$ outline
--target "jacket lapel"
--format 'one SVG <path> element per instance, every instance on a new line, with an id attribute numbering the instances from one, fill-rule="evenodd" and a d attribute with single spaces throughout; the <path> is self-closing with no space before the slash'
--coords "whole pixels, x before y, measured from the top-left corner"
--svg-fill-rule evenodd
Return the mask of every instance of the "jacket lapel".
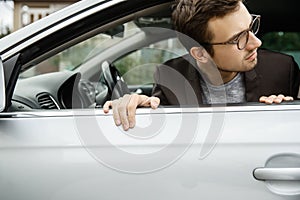
<path id="1" fill-rule="evenodd" d="M 253 69 L 245 73 L 245 80 L 246 98 L 247 102 L 258 102 L 260 96 L 259 95 L 260 93 L 259 88 L 260 80 L 255 70 L 256 69 Z"/>
<path id="2" fill-rule="evenodd" d="M 203 104 L 202 95 L 202 88 L 200 84 L 200 76 L 197 65 L 194 59 L 190 57 L 189 58 L 189 65 L 186 78 L 187 78 L 188 82 L 188 84 L 192 87 L 193 91 L 193 95 L 197 97 L 198 105 L 199 105 Z M 194 98 L 187 98 L 187 103 L 190 105 L 196 104 Z M 186 84 L 185 89 L 186 95 L 189 96 L 190 94 L 189 88 Z"/>
<path id="3" fill-rule="evenodd" d="M 260 81 L 261 81 L 254 67 L 254 69 L 251 70 L 247 72 L 245 72 L 245 82 L 246 98 L 247 102 L 258 102 L 261 93 L 259 89 Z M 190 58 L 189 61 L 189 65 L 186 78 L 188 79 L 189 83 L 195 92 L 196 95 L 198 100 L 199 105 L 203 103 L 202 96 L 202 89 L 200 83 L 200 74 L 197 68 L 195 61 Z M 187 102 L 189 105 L 194 104 L 193 98 L 188 98 L 187 97 Z M 188 97 L 190 96 L 190 93 L 187 88 L 185 91 L 187 96 Z"/>

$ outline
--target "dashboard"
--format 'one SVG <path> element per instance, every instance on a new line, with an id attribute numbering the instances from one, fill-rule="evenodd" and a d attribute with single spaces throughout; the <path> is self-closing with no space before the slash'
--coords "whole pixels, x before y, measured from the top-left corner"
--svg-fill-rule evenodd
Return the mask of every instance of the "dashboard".
<path id="1" fill-rule="evenodd" d="M 103 102 L 107 99 L 101 99 L 100 97 L 104 98 L 108 95 L 102 95 L 107 93 L 106 87 L 102 85 L 100 87 L 99 83 L 96 84 L 89 81 L 81 78 L 81 74 L 78 72 L 62 71 L 64 72 L 57 72 L 49 73 L 27 78 L 20 78 L 17 82 L 16 88 L 12 99 L 12 103 L 8 111 L 25 111 L 33 109 L 58 109 L 85 108 L 95 106 L 96 96 L 102 100 L 97 100 Z"/>

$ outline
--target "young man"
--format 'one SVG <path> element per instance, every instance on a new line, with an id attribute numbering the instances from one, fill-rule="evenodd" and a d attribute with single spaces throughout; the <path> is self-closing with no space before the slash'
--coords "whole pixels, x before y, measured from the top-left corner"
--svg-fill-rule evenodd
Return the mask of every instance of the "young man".
<path id="1" fill-rule="evenodd" d="M 113 114 L 116 125 L 123 125 L 124 131 L 135 126 L 135 111 L 138 106 L 157 108 L 160 103 L 165 105 L 184 104 L 214 104 L 239 103 L 253 101 L 259 101 L 268 104 L 290 101 L 297 97 L 299 86 L 299 69 L 292 57 L 278 53 L 257 49 L 261 46 L 261 42 L 255 35 L 259 30 L 260 15 L 251 15 L 241 0 L 177 0 L 172 16 L 175 27 L 179 33 L 179 39 L 189 51 L 189 55 L 171 60 L 158 67 L 154 76 L 156 81 L 151 98 L 144 95 L 127 95 L 117 100 L 106 102 L 103 107 L 104 112 L 108 113 L 109 107 L 113 107 Z"/>

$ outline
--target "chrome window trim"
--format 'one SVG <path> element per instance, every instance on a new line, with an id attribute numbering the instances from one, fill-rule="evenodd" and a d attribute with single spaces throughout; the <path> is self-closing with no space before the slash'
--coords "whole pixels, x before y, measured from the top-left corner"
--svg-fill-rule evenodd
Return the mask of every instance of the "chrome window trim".
<path id="1" fill-rule="evenodd" d="M 165 108 L 161 107 L 157 109 L 153 110 L 149 108 L 143 108 L 137 109 L 136 113 L 137 115 L 160 114 L 167 114 L 200 113 L 218 113 L 249 112 L 253 112 L 286 111 L 300 111 L 300 104 L 298 105 L 273 105 L 241 106 L 231 106 L 209 107 L 200 107 L 180 108 L 176 107 L 176 108 L 171 107 Z M 22 118 L 50 117 L 64 117 L 87 116 L 112 116 L 111 109 L 108 114 L 104 114 L 101 107 L 98 109 L 80 109 L 48 110 L 40 110 L 24 112 L 12 112 L 0 113 L 0 119 L 5 117 Z"/>

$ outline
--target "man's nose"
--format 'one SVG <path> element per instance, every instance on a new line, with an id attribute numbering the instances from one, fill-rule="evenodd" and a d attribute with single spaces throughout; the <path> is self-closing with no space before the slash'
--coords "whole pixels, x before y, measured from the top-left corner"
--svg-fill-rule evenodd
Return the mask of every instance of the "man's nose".
<path id="1" fill-rule="evenodd" d="M 260 39 L 256 37 L 256 35 L 252 32 L 250 30 L 249 35 L 249 37 L 247 45 L 247 49 L 251 50 L 259 47 L 263 44 L 262 43 Z"/>

